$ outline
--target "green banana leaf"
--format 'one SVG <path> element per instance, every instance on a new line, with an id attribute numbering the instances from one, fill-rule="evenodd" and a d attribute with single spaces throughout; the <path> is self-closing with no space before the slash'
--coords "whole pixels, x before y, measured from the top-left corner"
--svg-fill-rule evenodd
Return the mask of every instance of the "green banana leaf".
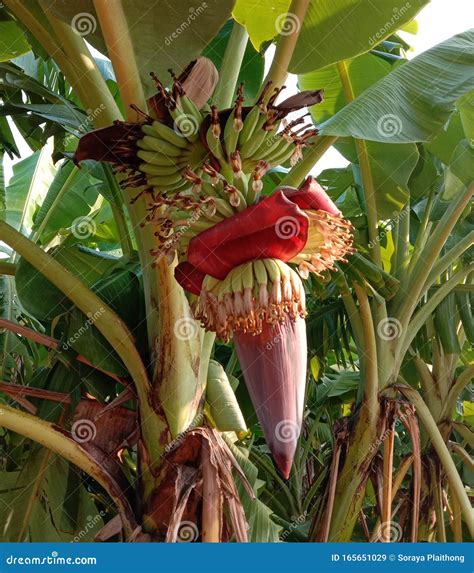
<path id="1" fill-rule="evenodd" d="M 289 71 L 298 74 L 320 69 L 342 60 L 351 58 L 368 51 L 412 20 L 430 0 L 413 0 L 397 7 L 392 0 L 379 0 L 375 3 L 357 0 L 311 0 L 290 65 Z M 290 9 L 291 0 L 278 0 L 270 2 L 266 0 L 237 0 L 233 13 L 234 18 L 247 28 L 254 47 L 259 51 L 265 42 L 271 40 L 281 32 L 285 34 L 298 29 L 302 25 L 291 13 L 285 26 L 285 15 Z"/>
<path id="2" fill-rule="evenodd" d="M 351 103 L 320 125 L 320 135 L 348 136 L 385 143 L 406 143 L 432 140 L 442 130 L 454 109 L 455 101 L 474 89 L 474 29 L 457 35 L 428 50 L 396 69 L 368 89 Z"/>

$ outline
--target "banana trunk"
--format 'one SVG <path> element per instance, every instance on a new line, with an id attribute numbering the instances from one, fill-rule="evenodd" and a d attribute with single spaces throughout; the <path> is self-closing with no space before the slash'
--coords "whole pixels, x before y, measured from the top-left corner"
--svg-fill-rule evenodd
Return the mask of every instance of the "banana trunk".
<path id="1" fill-rule="evenodd" d="M 301 430 L 303 413 L 307 362 L 307 349 L 305 323 L 301 317 L 294 321 L 287 317 L 284 322 L 272 325 L 265 323 L 261 333 L 257 335 L 247 334 L 237 330 L 234 334 L 235 346 L 249 393 L 259 421 L 275 462 L 285 479 L 288 479 Z"/>

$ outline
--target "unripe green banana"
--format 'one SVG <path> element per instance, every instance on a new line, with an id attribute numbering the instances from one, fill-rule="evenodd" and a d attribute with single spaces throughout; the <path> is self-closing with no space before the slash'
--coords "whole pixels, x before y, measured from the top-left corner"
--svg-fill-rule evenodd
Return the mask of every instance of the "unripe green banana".
<path id="1" fill-rule="evenodd" d="M 268 132 L 262 128 L 266 120 L 266 114 L 262 114 L 258 121 L 252 136 L 243 146 L 239 148 L 240 153 L 243 158 L 253 157 L 255 153 L 259 148 L 268 136 Z"/>
<path id="2" fill-rule="evenodd" d="M 275 260 L 273 259 L 263 259 L 263 262 L 267 270 L 267 273 L 272 283 L 279 282 L 281 279 L 281 274 L 280 269 Z"/>
<path id="3" fill-rule="evenodd" d="M 192 117 L 197 123 L 197 127 L 201 124 L 203 119 L 202 115 L 200 111 L 197 107 L 193 100 L 186 95 L 182 95 L 179 99 L 179 102 L 183 111 L 185 115 Z"/>
<path id="4" fill-rule="evenodd" d="M 143 133 L 149 136 L 153 137 L 157 137 L 170 143 L 180 148 L 186 148 L 189 144 L 189 143 L 184 136 L 178 134 L 172 129 L 166 125 L 160 122 L 155 121 L 152 125 L 146 125 L 142 126 Z"/>
<path id="5" fill-rule="evenodd" d="M 259 259 L 254 261 L 253 260 L 253 265 L 256 279 L 259 285 L 263 284 L 264 285 L 268 284 L 268 276 L 266 267 L 263 260 Z"/>
<path id="6" fill-rule="evenodd" d="M 137 144 L 141 149 L 159 152 L 171 157 L 179 157 L 182 153 L 182 149 L 162 139 L 156 137 L 146 136 L 142 139 L 137 141 Z"/>
<path id="7" fill-rule="evenodd" d="M 294 144 L 290 141 L 286 140 L 284 137 L 274 134 L 273 137 L 274 138 L 265 149 L 263 145 L 259 150 L 259 159 L 264 159 L 270 162 L 273 162 L 273 158 L 277 158 L 282 155 L 285 155 L 288 151 L 292 152 L 294 148 Z M 263 144 L 268 143 L 268 140 Z"/>
<path id="8" fill-rule="evenodd" d="M 243 288 L 252 290 L 254 285 L 254 281 L 253 266 L 252 262 L 248 262 L 243 265 L 243 269 L 241 271 Z"/>
<path id="9" fill-rule="evenodd" d="M 208 128 L 206 135 L 206 140 L 209 148 L 211 152 L 216 158 L 220 160 L 225 161 L 225 157 L 219 137 L 215 137 L 215 136 L 212 130 L 212 126 Z"/>
<path id="10" fill-rule="evenodd" d="M 232 286 L 232 290 L 234 293 L 238 292 L 242 293 L 243 291 L 243 275 L 241 267 L 240 266 L 235 268 L 229 273 L 232 276 L 230 277 Z"/>
<path id="11" fill-rule="evenodd" d="M 139 168 L 142 172 L 148 175 L 164 176 L 173 174 L 179 171 L 180 169 L 178 165 L 167 165 L 165 166 L 161 165 L 157 165 L 149 163 L 142 163 Z"/>
<path id="12" fill-rule="evenodd" d="M 216 211 L 225 217 L 232 217 L 235 213 L 233 209 L 230 205 L 225 199 L 218 197 L 216 197 L 215 201 L 216 207 Z"/>
<path id="13" fill-rule="evenodd" d="M 234 185 L 245 198 L 247 197 L 248 189 L 249 176 L 243 172 L 241 172 L 238 176 L 234 173 L 233 182 Z"/>
<path id="14" fill-rule="evenodd" d="M 289 159 L 290 159 L 293 154 L 295 150 L 295 144 L 292 142 L 286 142 L 289 144 L 286 148 L 282 145 L 282 150 L 277 154 L 275 154 L 265 159 L 272 165 L 280 165 L 284 163 Z"/>
<path id="15" fill-rule="evenodd" d="M 139 149 L 136 155 L 145 162 L 151 164 L 161 166 L 176 166 L 177 162 L 177 158 L 175 157 L 168 156 L 158 152 Z"/>
<path id="16" fill-rule="evenodd" d="M 230 158 L 231 154 L 235 152 L 237 144 L 239 137 L 239 132 L 235 128 L 234 112 L 231 112 L 227 120 L 224 130 L 224 144 L 227 158 L 231 159 Z"/>
<path id="17" fill-rule="evenodd" d="M 190 184 L 189 182 L 182 178 L 181 180 L 174 184 L 164 185 L 154 186 L 153 188 L 156 193 L 159 194 L 171 192 L 176 193 L 174 192 L 180 191 L 186 188 L 189 188 Z"/>
<path id="18" fill-rule="evenodd" d="M 259 119 L 262 113 L 258 106 L 254 106 L 249 112 L 243 121 L 243 127 L 239 135 L 238 141 L 238 145 L 241 149 L 248 141 L 250 141 L 256 128 Z"/>
<path id="19" fill-rule="evenodd" d="M 182 177 L 181 173 L 173 173 L 173 174 L 157 176 L 152 176 L 147 178 L 148 183 L 152 186 L 158 186 L 156 187 L 164 186 L 168 186 L 176 184 L 182 181 L 183 177 Z"/>
<path id="20" fill-rule="evenodd" d="M 170 109 L 170 114 L 174 122 L 174 128 L 180 131 L 182 135 L 188 142 L 193 143 L 197 140 L 201 123 L 200 121 L 199 124 L 195 118 L 187 115 L 180 106 L 176 106 L 174 109 Z"/>

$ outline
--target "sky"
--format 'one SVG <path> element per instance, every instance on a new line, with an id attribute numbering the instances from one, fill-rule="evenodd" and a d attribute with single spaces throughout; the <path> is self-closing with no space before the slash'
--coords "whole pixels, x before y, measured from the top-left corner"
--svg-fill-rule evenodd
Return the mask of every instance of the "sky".
<path id="1" fill-rule="evenodd" d="M 401 33 L 402 37 L 415 49 L 407 55 L 411 58 L 452 36 L 474 26 L 474 5 L 473 0 L 433 0 L 420 12 L 417 18 L 419 30 L 416 35 Z M 346 166 L 347 162 L 333 147 L 325 155 L 319 163 L 314 172 L 316 175 L 326 168 Z M 13 162 L 6 158 L 5 163 L 5 181 L 8 182 L 11 176 Z M 288 88 L 285 94 L 289 95 L 296 90 L 296 78 L 292 77 L 287 83 Z M 31 153 L 25 143 L 20 142 L 20 150 L 24 158 Z M 267 56 L 271 58 L 271 52 Z"/>

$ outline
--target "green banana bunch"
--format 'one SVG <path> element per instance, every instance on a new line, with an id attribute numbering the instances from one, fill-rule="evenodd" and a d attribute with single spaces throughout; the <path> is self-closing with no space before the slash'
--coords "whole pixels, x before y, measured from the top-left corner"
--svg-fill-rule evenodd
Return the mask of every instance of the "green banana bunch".
<path id="1" fill-rule="evenodd" d="M 143 138 L 137 141 L 138 150 L 137 155 L 143 162 L 140 166 L 140 170 L 144 173 L 147 183 L 156 193 L 177 192 L 189 187 L 189 181 L 183 178 L 183 172 L 186 168 L 197 169 L 206 158 L 207 152 L 204 146 L 197 140 L 203 118 L 201 113 L 190 99 L 183 95 L 174 109 L 170 111 L 174 121 L 174 129 L 161 122 L 156 121 L 142 126 Z"/>

